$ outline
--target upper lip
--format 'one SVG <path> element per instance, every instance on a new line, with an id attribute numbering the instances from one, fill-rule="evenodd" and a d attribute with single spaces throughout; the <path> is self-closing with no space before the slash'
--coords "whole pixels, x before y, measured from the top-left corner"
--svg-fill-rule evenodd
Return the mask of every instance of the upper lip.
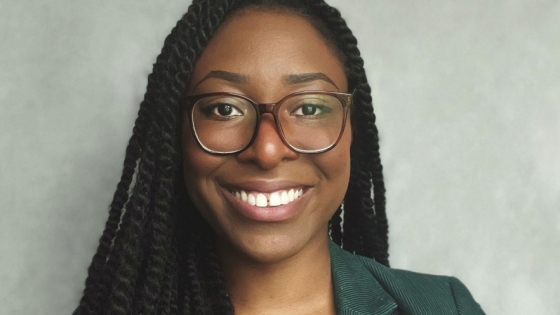
<path id="1" fill-rule="evenodd" d="M 280 180 L 272 181 L 254 180 L 252 181 L 246 181 L 237 183 L 233 183 L 223 184 L 222 186 L 230 190 L 236 190 L 253 191 L 265 193 L 270 193 L 281 190 L 285 190 L 295 188 L 307 187 L 308 185 L 293 181 Z"/>

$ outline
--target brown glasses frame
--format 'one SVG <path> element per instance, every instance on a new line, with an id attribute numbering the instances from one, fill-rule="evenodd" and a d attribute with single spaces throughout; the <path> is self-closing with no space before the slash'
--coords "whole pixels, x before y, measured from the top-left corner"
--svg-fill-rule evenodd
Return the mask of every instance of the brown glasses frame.
<path id="1" fill-rule="evenodd" d="M 353 101 L 353 93 L 348 93 L 325 91 L 301 91 L 287 95 L 279 101 L 275 103 L 258 103 L 247 97 L 241 94 L 225 92 L 220 92 L 208 93 L 183 97 L 182 101 L 189 111 L 190 123 L 191 129 L 197 141 L 201 148 L 210 153 L 220 155 L 225 155 L 239 153 L 251 146 L 256 138 L 263 114 L 267 113 L 272 114 L 281 139 L 284 144 L 292 150 L 296 152 L 310 154 L 322 153 L 332 149 L 337 145 L 342 137 L 346 123 L 349 109 Z M 278 118 L 278 113 L 283 102 L 291 97 L 301 95 L 308 95 L 311 94 L 316 94 L 333 96 L 339 99 L 343 107 L 343 123 L 337 140 L 331 145 L 325 148 L 317 150 L 304 150 L 298 149 L 289 144 L 284 134 L 282 127 Z M 195 129 L 193 116 L 194 114 L 193 108 L 197 101 L 210 96 L 233 96 L 242 98 L 252 104 L 257 114 L 257 119 L 252 137 L 249 143 L 241 149 L 233 151 L 224 152 L 212 150 L 208 148 L 201 142 Z"/>

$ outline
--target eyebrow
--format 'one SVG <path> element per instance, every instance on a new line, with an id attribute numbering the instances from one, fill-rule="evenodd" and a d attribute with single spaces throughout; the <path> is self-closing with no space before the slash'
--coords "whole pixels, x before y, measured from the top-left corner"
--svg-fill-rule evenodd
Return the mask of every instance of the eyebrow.
<path id="1" fill-rule="evenodd" d="M 287 84 L 295 84 L 311 82 L 313 81 L 320 80 L 326 81 L 334 86 L 339 90 L 338 86 L 326 75 L 323 73 L 305 73 L 301 74 L 295 74 L 287 75 L 283 77 L 283 81 Z"/>
<path id="2" fill-rule="evenodd" d="M 249 82 L 249 77 L 245 75 L 237 73 L 230 72 L 219 70 L 215 70 L 210 72 L 193 87 L 195 88 L 203 82 L 211 78 L 215 78 L 239 84 L 245 84 Z"/>
<path id="3" fill-rule="evenodd" d="M 195 88 L 203 82 L 208 79 L 215 78 L 238 84 L 246 84 L 250 82 L 249 76 L 238 73 L 231 72 L 220 70 L 215 70 L 210 72 L 196 84 L 193 88 Z M 297 84 L 310 82 L 318 80 L 322 80 L 331 84 L 339 90 L 339 88 L 328 76 L 323 73 L 314 73 L 292 74 L 283 76 L 282 80 L 286 84 Z"/>

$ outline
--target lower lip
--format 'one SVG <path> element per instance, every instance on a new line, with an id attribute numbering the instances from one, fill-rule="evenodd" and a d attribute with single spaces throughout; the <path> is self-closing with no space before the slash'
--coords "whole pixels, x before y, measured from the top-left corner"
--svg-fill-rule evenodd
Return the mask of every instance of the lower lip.
<path id="1" fill-rule="evenodd" d="M 277 222 L 286 221 L 298 215 L 308 198 L 309 189 L 304 189 L 302 196 L 288 204 L 274 207 L 259 207 L 251 205 L 239 199 L 225 189 L 222 189 L 223 194 L 228 202 L 232 205 L 234 209 L 244 217 L 255 221 L 268 222 Z"/>

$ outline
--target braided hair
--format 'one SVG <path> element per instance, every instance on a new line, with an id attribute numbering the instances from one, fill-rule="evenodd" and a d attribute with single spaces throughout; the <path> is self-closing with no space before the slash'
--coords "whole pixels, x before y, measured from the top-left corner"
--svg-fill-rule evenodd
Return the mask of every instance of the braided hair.
<path id="1" fill-rule="evenodd" d="M 355 91 L 352 112 L 351 172 L 349 186 L 342 205 L 338 209 L 329 224 L 330 237 L 343 248 L 356 254 L 372 258 L 388 267 L 388 228 L 385 210 L 385 191 L 371 93 L 356 40 L 339 11 L 320 0 L 194 0 L 187 12 L 178 22 L 168 37 L 148 79 L 148 84 L 126 152 L 123 172 L 109 209 L 109 216 L 96 253 L 89 268 L 84 292 L 77 314 L 145 314 L 234 314 L 233 306 L 228 294 L 214 245 L 212 230 L 201 217 L 187 194 L 182 174 L 180 137 L 178 132 L 181 121 L 180 99 L 185 92 L 195 64 L 213 35 L 223 22 L 235 12 L 248 7 L 257 7 L 270 10 L 283 9 L 303 16 L 317 29 L 343 62 L 350 91 Z"/>

